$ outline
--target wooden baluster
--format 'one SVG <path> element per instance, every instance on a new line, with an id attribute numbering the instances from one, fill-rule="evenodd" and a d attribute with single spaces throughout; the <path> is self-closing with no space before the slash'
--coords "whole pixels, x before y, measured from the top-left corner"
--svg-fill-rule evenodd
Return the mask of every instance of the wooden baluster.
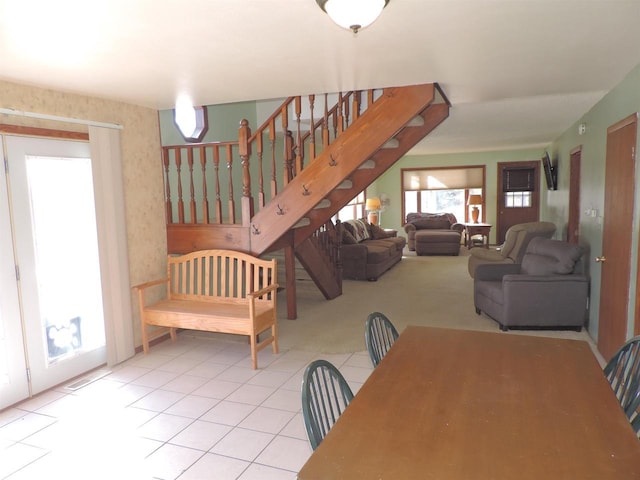
<path id="1" fill-rule="evenodd" d="M 269 136 L 271 152 L 271 198 L 274 198 L 277 194 L 276 162 L 275 144 L 276 136 L 275 119 L 272 118 L 269 124 Z"/>
<path id="2" fill-rule="evenodd" d="M 261 130 L 256 137 L 256 145 L 258 162 L 259 178 L 259 182 L 258 203 L 260 210 L 265 204 L 264 182 L 263 159 L 263 133 Z"/>
<path id="3" fill-rule="evenodd" d="M 303 166 L 302 164 L 303 160 L 303 149 L 301 131 L 300 123 L 301 111 L 301 97 L 296 95 L 295 100 L 295 108 L 296 122 L 297 134 L 295 150 L 296 156 L 296 166 L 295 164 L 296 171 L 296 175 L 300 174 L 302 170 Z"/>
<path id="4" fill-rule="evenodd" d="M 229 212 L 228 210 L 229 224 L 235 224 L 235 206 L 233 184 L 232 168 L 233 154 L 231 145 L 227 144 L 226 147 L 226 158 L 228 173 L 228 193 L 229 195 L 228 204 Z"/>
<path id="5" fill-rule="evenodd" d="M 221 224 L 222 222 L 222 208 L 221 195 L 219 175 L 219 165 L 220 161 L 219 150 L 219 146 L 215 144 L 213 151 L 214 172 L 215 178 L 215 213 L 216 223 Z"/>
<path id="6" fill-rule="evenodd" d="M 337 124 L 337 128 L 336 137 L 344 131 L 344 126 L 343 103 L 343 95 L 340 91 L 339 96 L 338 103 Z"/>
<path id="7" fill-rule="evenodd" d="M 316 156 L 315 133 L 314 111 L 314 107 L 315 95 L 309 95 L 310 120 L 310 132 L 309 130 L 310 135 L 309 152 L 310 161 L 314 160 Z"/>
<path id="8" fill-rule="evenodd" d="M 166 223 L 169 224 L 173 223 L 172 207 L 171 200 L 171 194 L 169 176 L 170 154 L 170 150 L 166 147 L 163 151 L 163 156 L 165 176 L 165 193 L 166 197 L 165 203 L 166 219 Z"/>
<path id="9" fill-rule="evenodd" d="M 348 128 L 350 124 L 350 109 L 349 98 L 350 94 L 351 93 L 347 94 L 343 100 L 344 108 L 344 128 Z"/>
<path id="10" fill-rule="evenodd" d="M 328 95 L 326 92 L 324 95 L 324 114 L 322 132 L 323 147 L 327 147 L 330 143 L 329 132 L 329 126 L 328 103 Z"/>
<path id="11" fill-rule="evenodd" d="M 204 145 L 199 148 L 199 155 L 201 167 L 202 175 L 202 197 L 203 195 L 202 203 L 203 217 L 202 222 L 205 224 L 209 224 L 209 207 L 207 186 L 206 171 L 206 151 Z"/>
<path id="12" fill-rule="evenodd" d="M 181 151 L 179 147 L 175 151 L 176 156 L 175 157 L 177 171 L 178 193 L 178 224 L 184 224 L 184 207 L 182 191 L 181 168 Z"/>
<path id="13" fill-rule="evenodd" d="M 285 185 L 289 183 L 294 177 L 294 142 L 292 132 L 288 129 L 285 134 L 284 143 L 284 175 Z"/>
<path id="14" fill-rule="evenodd" d="M 247 119 L 242 119 L 238 132 L 239 146 L 239 154 L 241 159 L 242 171 L 242 197 L 241 201 L 242 217 L 242 224 L 248 227 L 254 214 L 253 199 L 251 195 L 250 157 L 251 155 L 251 145 L 249 141 L 251 133 Z"/>
<path id="15" fill-rule="evenodd" d="M 359 118 L 361 111 L 361 93 L 363 93 L 359 90 L 353 93 L 352 108 L 352 114 L 353 122 L 354 122 Z"/>
<path id="16" fill-rule="evenodd" d="M 374 91 L 373 89 L 369 89 L 367 92 L 367 108 L 369 108 L 373 105 L 374 101 Z"/>
<path id="17" fill-rule="evenodd" d="M 281 119 L 284 136 L 284 143 L 283 158 L 284 166 L 283 171 L 284 179 L 284 185 L 286 185 L 293 179 L 292 166 L 292 160 L 291 156 L 292 142 L 291 133 L 288 129 L 288 109 L 286 105 L 281 108 Z"/>
<path id="18" fill-rule="evenodd" d="M 190 223 L 194 224 L 197 223 L 196 212 L 195 190 L 194 186 L 193 173 L 193 166 L 194 162 L 193 153 L 193 147 L 187 147 L 187 157 L 189 172 L 190 203 Z"/>

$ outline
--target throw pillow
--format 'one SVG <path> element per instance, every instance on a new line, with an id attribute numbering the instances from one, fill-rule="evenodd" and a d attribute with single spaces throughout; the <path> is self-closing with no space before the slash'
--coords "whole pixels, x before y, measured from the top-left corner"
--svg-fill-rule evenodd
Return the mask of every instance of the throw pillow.
<path id="1" fill-rule="evenodd" d="M 374 239 L 380 239 L 387 238 L 392 235 L 386 232 L 380 227 L 378 225 L 370 224 L 371 237 Z"/>
<path id="2" fill-rule="evenodd" d="M 352 236 L 355 236 L 355 230 L 352 224 L 347 221 L 343 221 L 342 224 L 343 228 L 349 232 Z"/>
<path id="3" fill-rule="evenodd" d="M 349 224 L 353 230 L 353 235 L 358 243 L 369 238 L 370 238 L 369 233 L 366 222 L 359 220 L 349 220 L 344 224 Z"/>
<path id="4" fill-rule="evenodd" d="M 358 243 L 353 235 L 345 228 L 343 228 L 342 243 L 342 244 L 346 244 L 348 245 L 353 244 L 357 244 Z"/>

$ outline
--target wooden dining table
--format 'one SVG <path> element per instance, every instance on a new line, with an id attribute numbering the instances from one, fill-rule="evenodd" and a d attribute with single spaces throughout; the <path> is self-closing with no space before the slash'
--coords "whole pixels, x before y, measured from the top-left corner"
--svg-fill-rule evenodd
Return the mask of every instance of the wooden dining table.
<path id="1" fill-rule="evenodd" d="M 621 480 L 640 479 L 640 442 L 630 425 L 587 342 L 503 332 L 489 332 L 409 326 L 402 333 L 298 474 L 300 480 L 398 480 L 417 479 L 459 480 Z"/>

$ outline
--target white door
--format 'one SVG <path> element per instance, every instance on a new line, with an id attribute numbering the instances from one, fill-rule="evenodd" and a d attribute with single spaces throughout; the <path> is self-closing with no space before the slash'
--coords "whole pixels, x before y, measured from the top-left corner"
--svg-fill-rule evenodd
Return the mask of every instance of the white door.
<path id="1" fill-rule="evenodd" d="M 91 159 L 88 143 L 81 142 L 5 136 L 9 175 L 9 197 L 19 282 L 26 361 L 30 374 L 32 395 L 106 363 L 105 336 Z"/>
<path id="2" fill-rule="evenodd" d="M 5 169 L 0 167 L 0 410 L 29 396 L 29 388 L 20 314 L 19 301 L 17 285 L 17 274 L 15 266 L 11 225 L 10 218 Z M 0 147 L 0 156 L 3 151 Z"/>

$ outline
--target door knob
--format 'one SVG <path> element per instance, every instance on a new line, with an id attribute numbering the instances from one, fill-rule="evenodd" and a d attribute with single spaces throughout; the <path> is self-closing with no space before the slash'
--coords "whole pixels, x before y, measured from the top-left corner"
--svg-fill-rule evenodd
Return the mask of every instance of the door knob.
<path id="1" fill-rule="evenodd" d="M 595 259 L 596 262 L 600 263 L 604 263 L 606 261 L 606 257 L 604 256 L 597 256 Z"/>

